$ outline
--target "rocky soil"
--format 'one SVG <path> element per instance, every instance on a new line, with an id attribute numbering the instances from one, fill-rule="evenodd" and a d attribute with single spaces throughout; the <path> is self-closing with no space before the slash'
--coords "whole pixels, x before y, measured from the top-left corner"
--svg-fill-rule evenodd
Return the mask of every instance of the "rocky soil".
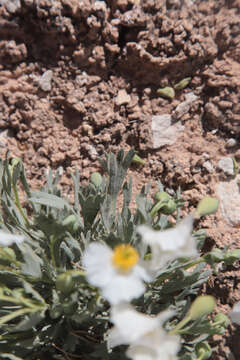
<path id="1" fill-rule="evenodd" d="M 72 194 L 70 171 L 79 168 L 82 182 L 87 179 L 90 173 L 99 168 L 97 159 L 105 151 L 117 151 L 134 147 L 146 162 L 146 166 L 132 169 L 135 193 L 147 182 L 161 180 L 165 187 L 176 189 L 181 186 L 188 211 L 205 195 L 218 196 L 221 201 L 221 208 L 218 214 L 202 221 L 201 225 L 208 230 L 208 247 L 240 247 L 239 233 L 240 221 L 240 201 L 237 163 L 240 159 L 240 0 L 109 0 L 103 1 L 81 0 L 0 0 L 0 156 L 4 158 L 7 152 L 22 159 L 33 187 L 39 189 L 44 180 L 46 169 L 63 167 L 64 173 L 61 184 L 66 194 Z M 221 311 L 228 312 L 234 303 L 240 299 L 240 267 L 238 263 L 234 267 L 222 269 L 204 290 L 218 297 L 218 306 Z M 221 345 L 213 358 L 218 360 L 239 358 L 240 346 L 240 329 L 231 325 L 225 336 L 215 340 Z M 185 84 L 179 82 L 186 79 Z"/>

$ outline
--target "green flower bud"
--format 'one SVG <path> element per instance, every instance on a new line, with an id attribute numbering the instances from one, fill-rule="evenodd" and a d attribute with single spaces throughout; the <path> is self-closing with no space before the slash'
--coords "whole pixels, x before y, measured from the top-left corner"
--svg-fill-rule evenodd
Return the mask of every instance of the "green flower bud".
<path id="1" fill-rule="evenodd" d="M 100 173 L 96 172 L 95 172 L 91 174 L 90 180 L 92 184 L 93 184 L 97 187 L 99 187 L 102 183 L 102 177 Z"/>
<path id="2" fill-rule="evenodd" d="M 236 261 L 240 259 L 240 249 L 235 249 L 233 250 L 229 250 L 225 253 L 224 258 L 224 260 L 227 265 L 231 265 L 232 264 Z"/>
<path id="3" fill-rule="evenodd" d="M 171 199 L 170 195 L 165 192 L 157 192 L 154 197 L 156 197 L 154 198 L 158 201 L 164 201 L 166 202 L 170 200 Z"/>
<path id="4" fill-rule="evenodd" d="M 185 88 L 190 82 L 191 81 L 191 77 L 186 77 L 188 78 L 185 78 L 180 81 L 176 84 L 174 85 L 174 89 L 177 90 L 181 90 Z"/>
<path id="5" fill-rule="evenodd" d="M 136 154 L 135 154 L 132 159 L 132 162 L 137 164 L 144 165 L 145 165 L 145 161 L 142 159 Z"/>
<path id="6" fill-rule="evenodd" d="M 72 274 L 68 272 L 67 272 L 58 276 L 56 280 L 56 286 L 57 290 L 61 292 L 65 295 L 67 295 L 71 293 L 74 289 L 75 283 L 72 277 Z"/>
<path id="7" fill-rule="evenodd" d="M 208 264 L 213 265 L 214 263 L 218 263 L 224 260 L 224 255 L 221 249 L 215 248 L 210 252 L 204 255 L 203 258 Z"/>
<path id="8" fill-rule="evenodd" d="M 168 215 L 172 214 L 177 208 L 177 206 L 174 200 L 172 199 L 171 199 L 167 202 L 168 203 L 164 205 L 161 210 L 163 214 Z"/>
<path id="9" fill-rule="evenodd" d="M 174 88 L 166 86 L 168 87 L 161 88 L 157 90 L 157 94 L 162 97 L 165 98 L 171 99 L 171 100 L 175 97 L 175 93 Z"/>
<path id="10" fill-rule="evenodd" d="M 203 216 L 215 213 L 217 211 L 219 203 L 218 199 L 207 196 L 200 201 L 197 207 L 196 214 L 196 215 L 200 217 Z"/>
<path id="11" fill-rule="evenodd" d="M 219 313 L 216 315 L 215 316 L 213 320 L 213 325 L 216 326 L 222 326 L 226 328 L 230 323 L 230 321 L 228 317 L 224 314 L 223 313 Z"/>
<path id="12" fill-rule="evenodd" d="M 195 349 L 198 360 L 204 360 L 209 359 L 212 353 L 212 350 L 207 341 L 205 341 L 197 344 Z"/>
<path id="13" fill-rule="evenodd" d="M 191 306 L 191 307 L 188 313 L 189 317 L 193 320 L 195 320 L 211 313 L 214 309 L 216 305 L 216 301 L 215 301 L 214 297 L 213 297 L 209 295 L 204 295 L 206 296 L 201 296 L 197 297 Z"/>
<path id="14" fill-rule="evenodd" d="M 76 220 L 76 216 L 72 214 L 73 215 L 70 215 L 63 220 L 62 225 L 65 226 L 71 226 L 71 227 L 75 224 Z"/>

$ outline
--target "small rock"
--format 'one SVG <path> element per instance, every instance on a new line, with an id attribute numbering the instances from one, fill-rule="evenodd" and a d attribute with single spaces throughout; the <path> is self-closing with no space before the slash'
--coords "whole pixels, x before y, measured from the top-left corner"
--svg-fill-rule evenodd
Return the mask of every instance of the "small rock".
<path id="1" fill-rule="evenodd" d="M 226 143 L 226 147 L 229 148 L 234 147 L 237 143 L 236 139 L 232 138 L 231 138 L 229 139 L 228 139 Z"/>
<path id="2" fill-rule="evenodd" d="M 234 175 L 234 166 L 232 158 L 228 157 L 224 157 L 220 159 L 218 163 L 218 168 L 222 170 L 226 175 L 230 175 L 230 176 Z"/>
<path id="3" fill-rule="evenodd" d="M 124 104 L 128 104 L 131 100 L 131 98 L 129 94 L 128 95 L 125 89 L 121 89 L 123 90 L 119 90 L 118 94 L 115 100 L 116 105 L 120 106 Z"/>
<path id="4" fill-rule="evenodd" d="M 21 8 L 21 1 L 19 0 L 0 0 L 0 5 L 4 5 L 9 13 L 14 13 Z"/>
<path id="5" fill-rule="evenodd" d="M 8 140 L 11 137 L 13 137 L 13 135 L 9 129 L 4 129 L 6 130 L 0 130 L 0 147 L 4 148 L 5 147 L 7 146 Z"/>
<path id="6" fill-rule="evenodd" d="M 209 173 L 213 173 L 214 172 L 214 168 L 211 162 L 208 160 L 209 161 L 205 161 L 202 165 Z"/>
<path id="7" fill-rule="evenodd" d="M 227 221 L 226 222 L 233 226 L 240 226 L 240 197 L 239 186 L 240 176 L 237 176 L 237 177 L 229 182 L 222 182 L 217 185 L 217 193 L 221 201 L 220 202 L 220 207 L 222 214 L 223 218 Z"/>
<path id="8" fill-rule="evenodd" d="M 156 149 L 165 145 L 172 145 L 176 141 L 179 134 L 181 132 L 184 130 L 184 126 L 180 123 L 176 123 L 172 125 L 172 119 L 171 115 L 167 114 L 162 114 L 164 115 L 160 115 L 152 116 L 152 122 L 153 144 L 153 148 Z"/>
<path id="9" fill-rule="evenodd" d="M 47 70 L 41 77 L 39 81 L 39 86 L 42 90 L 48 92 L 46 91 L 51 91 L 51 82 L 53 74 L 52 70 Z"/>
<path id="10" fill-rule="evenodd" d="M 89 144 L 89 154 L 92 160 L 95 160 L 98 154 L 96 148 L 91 144 Z"/>
<path id="11" fill-rule="evenodd" d="M 184 114 L 188 113 L 189 110 L 191 105 L 197 98 L 197 96 L 193 93 L 192 92 L 187 94 L 186 93 L 185 98 L 186 100 L 178 105 L 176 108 L 173 116 L 177 119 L 181 118 Z"/>

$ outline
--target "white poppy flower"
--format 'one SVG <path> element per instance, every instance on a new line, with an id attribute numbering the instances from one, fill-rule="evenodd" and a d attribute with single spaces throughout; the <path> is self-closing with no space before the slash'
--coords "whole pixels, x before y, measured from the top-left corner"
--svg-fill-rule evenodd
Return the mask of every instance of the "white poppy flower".
<path id="1" fill-rule="evenodd" d="M 130 304 L 121 304 L 112 308 L 111 315 L 111 320 L 115 326 L 109 331 L 108 344 L 110 348 L 121 344 L 130 345 L 126 353 L 128 357 L 134 360 L 171 360 L 176 359 L 177 354 L 180 349 L 180 337 L 177 335 L 168 335 L 161 325 L 170 317 L 175 313 L 171 311 L 165 311 L 153 317 L 137 312 Z"/>
<path id="2" fill-rule="evenodd" d="M 143 294 L 145 290 L 145 287 L 143 281 L 149 281 L 151 280 L 144 267 L 139 264 L 139 256 L 137 250 L 129 244 L 122 244 L 118 246 L 113 250 L 104 244 L 98 243 L 91 243 L 83 255 L 83 265 L 86 271 L 86 277 L 89 283 L 100 288 L 103 296 L 113 305 L 117 304 L 123 301 L 130 301 L 134 298 L 137 298 Z"/>
<path id="3" fill-rule="evenodd" d="M 143 242 L 151 247 L 152 253 L 152 257 L 149 263 L 150 270 L 156 274 L 167 262 L 174 260 L 181 257 L 194 257 L 198 255 L 197 247 L 196 246 L 196 242 L 192 235 L 193 220 L 193 216 L 189 215 L 176 226 L 171 229 L 161 231 L 157 231 L 153 230 L 146 225 L 142 225 L 138 226 L 137 231 L 142 237 Z"/>
<path id="4" fill-rule="evenodd" d="M 1 230 L 0 231 L 0 247 L 7 247 L 15 243 L 18 244 L 22 243 L 24 241 L 24 237 L 19 235 L 16 235 L 5 232 Z"/>
<path id="5" fill-rule="evenodd" d="M 229 314 L 230 317 L 232 321 L 233 322 L 239 325 L 240 325 L 240 301 L 236 303 L 235 303 L 232 310 Z"/>

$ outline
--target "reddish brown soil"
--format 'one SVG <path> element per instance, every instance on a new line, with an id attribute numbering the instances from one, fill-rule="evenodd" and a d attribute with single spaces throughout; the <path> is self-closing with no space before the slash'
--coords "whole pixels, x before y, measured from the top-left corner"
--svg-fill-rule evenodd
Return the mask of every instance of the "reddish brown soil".
<path id="1" fill-rule="evenodd" d="M 0 155 L 4 157 L 8 149 L 12 155 L 21 157 L 26 168 L 28 177 L 33 187 L 40 188 L 46 168 L 62 166 L 65 170 L 61 183 L 66 194 L 71 192 L 70 171 L 76 168 L 80 170 L 82 180 L 87 179 L 90 173 L 98 168 L 97 157 L 110 150 L 116 152 L 121 148 L 127 150 L 133 146 L 146 161 L 146 166 L 132 169 L 135 193 L 146 182 L 160 179 L 166 187 L 176 189 L 180 184 L 186 203 L 186 210 L 195 205 L 205 194 L 214 195 L 216 185 L 224 176 L 217 169 L 217 161 L 224 156 L 233 156 L 240 159 L 240 145 L 238 141 L 240 134 L 240 0 L 111 0 L 106 1 L 76 0 L 24 0 L 20 2 L 11 0 L 0 8 L 0 129 L 5 130 L 0 137 Z M 184 95 L 192 91 L 198 98 L 187 113 L 179 119 L 185 128 L 174 144 L 157 149 L 152 148 L 151 115 L 172 114 L 177 105 L 185 99 Z M 213 279 L 207 290 L 218 298 L 219 308 L 227 313 L 235 301 L 240 300 L 239 279 L 240 271 L 238 264 L 221 272 Z M 239 230 L 228 225 L 219 213 L 201 223 L 208 231 L 208 243 L 222 248 L 227 244 L 232 248 L 240 247 Z M 226 359 L 233 355 L 239 360 L 240 331 L 232 326 L 226 336 L 218 338 L 220 349 L 213 359 Z M 185 89 L 177 92 L 173 101 L 157 96 L 157 88 L 175 84 L 186 77 L 191 77 L 191 81 Z M 51 70 L 53 74 L 51 89 L 44 91 L 39 85 L 38 79 L 46 70 Z M 210 174 L 202 165 L 205 160 L 210 160 L 215 170 Z M 226 143 L 229 138 L 237 139 L 235 146 L 229 148 Z M 119 90 L 125 90 L 124 99 L 119 99 Z"/>

